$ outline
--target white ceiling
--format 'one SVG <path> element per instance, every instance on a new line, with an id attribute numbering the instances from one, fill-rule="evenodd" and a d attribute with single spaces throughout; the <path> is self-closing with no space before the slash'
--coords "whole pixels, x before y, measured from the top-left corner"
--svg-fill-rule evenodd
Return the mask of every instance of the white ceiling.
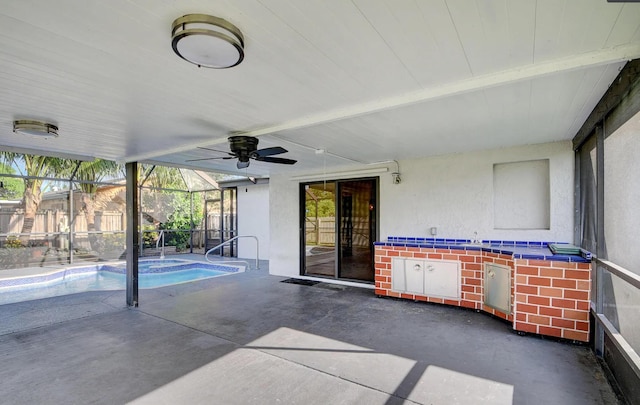
<path id="1" fill-rule="evenodd" d="M 0 0 L 0 150 L 37 150 L 45 154 L 72 154 L 123 161 L 142 161 L 236 173 L 234 160 L 185 161 L 221 154 L 200 150 L 199 145 L 227 151 L 226 138 L 234 132 L 260 136 L 260 148 L 281 145 L 290 151 L 280 156 L 300 161 L 293 167 L 253 161 L 244 174 L 263 176 L 282 171 L 317 170 L 339 165 L 376 162 L 500 147 L 571 139 L 627 60 L 640 57 L 640 3 L 608 3 L 604 0 L 304 0 L 180 0 Z M 239 27 L 245 37 L 245 60 L 236 68 L 220 70 L 199 68 L 178 58 L 170 48 L 171 24 L 179 15 L 202 12 L 224 18 Z M 44 140 L 21 137 L 12 132 L 13 119 L 40 119 L 59 125 L 60 137 Z"/>

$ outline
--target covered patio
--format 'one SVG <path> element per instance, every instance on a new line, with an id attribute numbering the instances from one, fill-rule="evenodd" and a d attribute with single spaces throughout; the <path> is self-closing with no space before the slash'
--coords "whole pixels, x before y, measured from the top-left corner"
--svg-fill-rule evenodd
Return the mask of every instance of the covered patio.
<path id="1" fill-rule="evenodd" d="M 92 291 L 0 305 L 0 403 L 67 403 L 536 404 L 640 404 L 640 252 L 637 247 L 640 154 L 640 3 L 609 0 L 423 0 L 193 1 L 187 2 L 5 0 L 0 11 L 0 155 L 13 157 L 0 170 L 0 270 L 35 272 L 82 262 L 125 261 L 126 291 Z M 261 260 L 257 270 L 153 289 L 139 287 L 138 258 L 174 253 L 201 262 L 203 252 L 239 235 L 259 239 L 260 251 L 249 239 L 224 248 L 232 258 Z M 106 164 L 123 170 L 102 178 L 89 168 Z M 574 252 L 558 259 L 550 245 L 573 245 Z M 199 186 L 182 174 L 188 170 L 199 174 Z"/>

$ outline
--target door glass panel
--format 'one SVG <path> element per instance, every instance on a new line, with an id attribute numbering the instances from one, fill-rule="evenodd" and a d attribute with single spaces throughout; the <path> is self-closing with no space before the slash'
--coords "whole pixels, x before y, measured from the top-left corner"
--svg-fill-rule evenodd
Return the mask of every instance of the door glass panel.
<path id="1" fill-rule="evenodd" d="M 227 241 L 237 236 L 237 202 L 236 198 L 237 192 L 237 188 L 225 188 L 223 191 L 223 213 L 221 226 L 223 241 Z M 222 247 L 222 255 L 229 257 L 237 257 L 237 240 Z"/>
<path id="2" fill-rule="evenodd" d="M 237 235 L 237 188 L 226 188 L 221 191 L 217 190 L 210 193 L 205 203 L 206 218 L 205 227 L 205 252 L 213 248 L 226 241 L 231 239 Z M 236 257 L 237 253 L 237 240 L 216 250 L 211 254 L 231 257 Z"/>
<path id="3" fill-rule="evenodd" d="M 210 193 L 205 203 L 205 252 L 221 243 L 221 192 L 217 190 Z"/>
<path id="4" fill-rule="evenodd" d="M 373 260 L 373 244 L 376 233 L 376 221 L 375 180 L 362 180 L 360 181 L 347 181 L 339 183 L 340 197 L 340 217 L 339 221 L 340 227 L 339 231 L 340 239 L 340 263 L 339 277 L 343 278 L 370 281 L 374 281 Z"/>
<path id="5" fill-rule="evenodd" d="M 304 269 L 303 274 L 336 277 L 336 256 L 335 252 L 336 242 L 335 236 L 336 232 L 336 182 L 318 182 L 304 185 L 304 218 L 303 223 L 304 245 Z"/>

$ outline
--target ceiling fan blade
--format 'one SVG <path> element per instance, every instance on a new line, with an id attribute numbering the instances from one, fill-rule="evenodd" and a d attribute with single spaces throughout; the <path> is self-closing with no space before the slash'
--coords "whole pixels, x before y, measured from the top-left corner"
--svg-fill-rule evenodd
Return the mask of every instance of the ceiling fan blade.
<path id="1" fill-rule="evenodd" d="M 237 165 L 236 165 L 238 169 L 243 169 L 248 167 L 250 162 L 248 161 L 245 162 L 238 160 Z"/>
<path id="2" fill-rule="evenodd" d="M 187 162 L 200 161 L 209 160 L 216 160 L 221 159 L 225 160 L 229 159 L 233 159 L 235 157 L 228 156 L 230 157 L 223 156 L 225 157 L 210 157 L 206 158 L 190 159 L 184 161 Z"/>
<path id="3" fill-rule="evenodd" d="M 297 161 L 295 160 L 283 158 L 273 157 L 259 157 L 254 160 L 271 163 L 285 164 L 292 165 L 296 163 Z"/>
<path id="4" fill-rule="evenodd" d="M 233 156 L 235 156 L 236 155 L 231 152 L 225 151 L 204 147 L 198 147 L 198 149 L 200 149 L 217 152 L 227 154 Z"/>
<path id="5" fill-rule="evenodd" d="M 257 151 L 252 152 L 252 157 L 256 158 L 260 157 L 264 157 L 274 155 L 280 154 L 289 152 L 287 150 L 279 146 L 275 147 L 273 147 L 256 150 Z"/>
<path id="6" fill-rule="evenodd" d="M 198 162 L 202 160 L 208 160 L 221 159 L 225 159 L 227 158 L 222 158 L 214 157 L 216 158 L 211 158 L 193 159 L 188 159 L 184 161 L 187 162 Z"/>

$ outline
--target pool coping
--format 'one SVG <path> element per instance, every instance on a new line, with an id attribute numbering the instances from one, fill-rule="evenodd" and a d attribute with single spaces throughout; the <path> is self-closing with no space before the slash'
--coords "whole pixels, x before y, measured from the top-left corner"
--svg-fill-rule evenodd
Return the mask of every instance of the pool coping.
<path id="1" fill-rule="evenodd" d="M 41 267 L 35 268 L 29 268 L 28 272 L 32 274 L 25 274 L 2 277 L 2 272 L 0 272 L 0 290 L 29 285 L 47 283 L 71 275 L 103 271 L 109 272 L 117 274 L 123 274 L 119 272 L 109 269 L 104 269 L 101 267 L 116 267 L 126 263 L 126 261 L 115 261 L 110 262 L 76 265 L 60 268 L 51 268 L 49 271 L 43 272 Z M 153 266 L 157 268 L 171 268 L 188 264 L 196 263 L 208 266 L 213 270 L 226 271 L 230 273 L 237 273 L 245 271 L 245 266 L 237 266 L 225 264 L 219 264 L 212 262 L 187 259 L 169 259 L 175 261 L 184 262 L 180 263 Z M 151 261 L 157 261 L 160 259 L 152 258 L 139 260 L 140 262 Z M 154 271 L 143 274 L 160 273 L 163 271 Z M 233 271 L 229 270 L 220 270 L 219 268 L 233 269 Z M 35 274 L 34 270 L 41 270 Z M 18 269 L 23 271 L 25 269 Z"/>

